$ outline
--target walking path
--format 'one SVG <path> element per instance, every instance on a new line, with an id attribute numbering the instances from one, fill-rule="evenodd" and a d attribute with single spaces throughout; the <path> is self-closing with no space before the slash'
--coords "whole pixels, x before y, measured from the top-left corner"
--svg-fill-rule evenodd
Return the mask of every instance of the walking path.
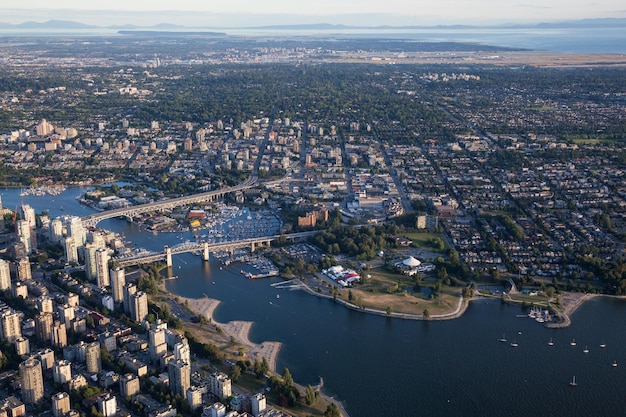
<path id="1" fill-rule="evenodd" d="M 426 317 L 416 314 L 392 312 L 388 314 L 385 310 L 381 310 L 370 308 L 361 308 L 349 302 L 339 298 L 334 298 L 333 296 L 319 293 L 313 290 L 307 285 L 298 279 L 299 286 L 309 293 L 322 298 L 333 299 L 337 302 L 351 309 L 377 315 L 382 315 L 390 317 L 414 320 L 447 320 L 460 317 L 466 310 L 469 303 L 464 297 L 459 297 L 459 301 L 455 310 L 448 313 Z"/>

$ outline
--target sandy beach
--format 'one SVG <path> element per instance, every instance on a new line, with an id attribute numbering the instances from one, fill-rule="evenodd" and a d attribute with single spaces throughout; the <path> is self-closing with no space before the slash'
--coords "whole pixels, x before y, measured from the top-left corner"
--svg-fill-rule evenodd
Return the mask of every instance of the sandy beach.
<path id="1" fill-rule="evenodd" d="M 182 297 L 178 296 L 180 304 L 187 302 L 189 309 L 198 315 L 202 315 L 215 325 L 221 328 L 225 334 L 233 338 L 248 350 L 247 354 L 252 360 L 265 358 L 269 365 L 271 371 L 276 372 L 276 360 L 281 346 L 281 342 L 273 342 L 267 341 L 259 344 L 249 341 L 249 331 L 254 322 L 240 321 L 233 321 L 226 323 L 222 323 L 216 322 L 213 318 L 213 313 L 216 307 L 219 305 L 220 301 L 206 297 L 195 299 Z"/>

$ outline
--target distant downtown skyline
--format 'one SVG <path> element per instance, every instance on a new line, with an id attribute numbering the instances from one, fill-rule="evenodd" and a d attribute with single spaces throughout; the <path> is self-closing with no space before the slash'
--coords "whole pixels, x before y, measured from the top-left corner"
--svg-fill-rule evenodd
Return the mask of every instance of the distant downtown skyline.
<path id="1" fill-rule="evenodd" d="M 173 2 L 166 0 L 135 1 L 113 0 L 104 1 L 64 0 L 3 0 L 0 10 L 0 23 L 21 23 L 27 21 L 43 22 L 51 19 L 72 20 L 87 24 L 107 25 L 120 24 L 153 25 L 161 23 L 168 23 L 191 26 L 232 27 L 272 25 L 324 23 L 355 25 L 422 25 L 534 23 L 574 20 L 593 18 L 626 18 L 626 7 L 622 0 L 601 0 L 593 2 L 586 2 L 567 0 L 404 0 L 318 0 L 314 2 L 307 0 L 268 0 L 260 2 L 256 0 L 232 0 L 228 2 L 204 2 L 197 0 L 180 0 Z"/>

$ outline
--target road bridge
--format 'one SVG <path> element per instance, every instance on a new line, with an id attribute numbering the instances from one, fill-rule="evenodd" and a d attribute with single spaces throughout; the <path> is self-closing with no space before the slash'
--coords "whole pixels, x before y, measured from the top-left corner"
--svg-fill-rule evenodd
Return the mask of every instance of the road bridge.
<path id="1" fill-rule="evenodd" d="M 165 245 L 163 253 L 148 253 L 133 257 L 117 258 L 113 258 L 112 261 L 121 267 L 125 267 L 156 262 L 165 261 L 168 267 L 172 266 L 172 259 L 173 255 L 188 253 L 198 253 L 202 255 L 203 261 L 209 261 L 210 257 L 210 253 L 221 251 L 227 251 L 234 255 L 235 249 L 249 247 L 253 253 L 259 247 L 270 246 L 271 242 L 283 238 L 289 241 L 306 238 L 315 234 L 317 231 L 303 232 L 280 235 L 276 235 L 238 240 L 217 243 L 199 242 L 186 242 L 170 247 Z"/>
<path id="2" fill-rule="evenodd" d="M 105 211 L 82 217 L 83 224 L 87 227 L 95 227 L 100 221 L 111 218 L 123 216 L 131 218 L 140 214 L 173 208 L 186 205 L 202 203 L 223 197 L 226 194 L 251 188 L 256 185 L 258 178 L 252 175 L 244 182 L 238 185 L 201 193 L 143 204 Z"/>

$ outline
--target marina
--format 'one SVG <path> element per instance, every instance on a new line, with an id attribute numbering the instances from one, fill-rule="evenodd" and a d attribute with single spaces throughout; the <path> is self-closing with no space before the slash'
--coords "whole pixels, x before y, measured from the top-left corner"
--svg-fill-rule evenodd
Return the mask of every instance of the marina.
<path id="1" fill-rule="evenodd" d="M 515 316 L 521 318 L 530 318 L 534 320 L 539 323 L 545 323 L 552 322 L 553 318 L 549 310 L 535 307 L 531 307 L 531 308 L 527 314 L 519 314 Z"/>
<path id="2" fill-rule="evenodd" d="M 49 195 L 53 196 L 57 196 L 63 193 L 66 189 L 66 187 L 62 185 L 54 185 L 50 186 L 36 186 L 20 190 L 20 197 L 31 196 L 39 197 Z"/>

